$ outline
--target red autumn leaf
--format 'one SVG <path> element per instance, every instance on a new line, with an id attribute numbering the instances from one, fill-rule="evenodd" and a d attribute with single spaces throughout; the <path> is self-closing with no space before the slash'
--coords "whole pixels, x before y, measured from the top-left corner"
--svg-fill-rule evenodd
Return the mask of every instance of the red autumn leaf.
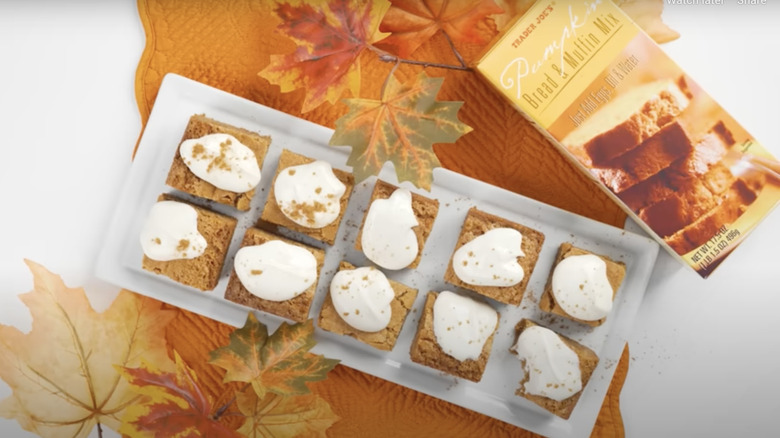
<path id="1" fill-rule="evenodd" d="M 174 351 L 176 372 L 165 372 L 155 369 L 149 364 L 145 364 L 138 368 L 120 368 L 120 371 L 139 394 L 145 397 L 127 409 L 119 433 L 135 437 L 193 437 L 198 436 L 241 437 L 237 432 L 224 426 L 214 419 L 212 402 L 199 386 L 195 372 L 186 365 L 178 353 Z"/>
<path id="2" fill-rule="evenodd" d="M 451 143 L 473 129 L 458 120 L 457 113 L 464 102 L 437 101 L 436 97 L 444 78 L 430 78 L 423 72 L 402 85 L 393 76 L 389 80 L 381 100 L 361 99 L 345 99 L 350 111 L 336 121 L 336 129 L 328 144 L 332 146 L 352 146 L 347 164 L 352 166 L 356 180 L 360 181 L 379 173 L 385 162 L 389 161 L 393 163 L 399 181 L 410 181 L 417 187 L 430 189 L 434 167 L 440 167 L 440 163 L 433 150 L 433 143 Z"/>
<path id="3" fill-rule="evenodd" d="M 293 53 L 284 55 L 272 55 L 270 64 L 260 72 L 260 76 L 279 86 L 283 93 L 303 88 L 306 92 L 302 112 L 308 112 L 326 102 L 333 104 L 348 90 L 354 95 L 358 94 L 360 87 L 360 70 L 358 58 L 372 43 L 384 35 L 378 32 L 378 25 L 390 4 L 385 1 L 333 0 L 325 4 L 318 2 L 295 5 L 284 3 L 278 5 L 274 12 L 283 22 L 277 29 L 294 41 L 298 46 Z"/>
<path id="4" fill-rule="evenodd" d="M 490 21 L 490 15 L 503 13 L 502 9 L 491 0 L 392 0 L 392 5 L 385 15 L 380 26 L 380 31 L 392 33 L 388 37 L 378 42 L 377 46 L 384 48 L 401 57 L 407 57 L 428 40 L 441 30 L 454 42 L 487 44 L 496 33 L 495 28 Z"/>

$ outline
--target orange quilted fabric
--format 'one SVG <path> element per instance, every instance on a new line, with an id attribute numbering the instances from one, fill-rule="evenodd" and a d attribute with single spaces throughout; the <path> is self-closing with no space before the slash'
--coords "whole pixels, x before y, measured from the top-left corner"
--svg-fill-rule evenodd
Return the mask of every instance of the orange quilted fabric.
<path id="1" fill-rule="evenodd" d="M 326 104 L 306 114 L 300 114 L 303 93 L 297 92 L 284 94 L 256 74 L 269 63 L 270 54 L 294 50 L 292 44 L 274 31 L 277 22 L 270 9 L 272 3 L 259 0 L 138 0 L 138 11 L 148 39 L 136 74 L 136 97 L 143 124 L 147 120 L 163 76 L 171 71 L 291 114 L 331 127 L 345 109 L 341 104 L 334 106 Z M 439 99 L 466 101 L 458 116 L 475 130 L 451 145 L 437 145 L 436 152 L 445 167 L 564 209 L 621 227 L 626 216 L 607 196 L 569 164 L 537 131 L 498 95 L 471 73 L 430 70 L 429 74 L 446 76 Z M 535 435 L 510 425 L 345 367 L 338 366 L 325 381 L 314 384 L 314 391 L 327 400 L 341 420 L 327 431 L 330 437 L 424 437 L 437 436 L 530 437 Z M 170 346 L 191 363 L 202 361 L 209 351 L 225 342 L 233 328 L 182 310 L 169 329 L 167 338 Z M 593 436 L 624 436 L 619 407 L 619 394 L 628 369 L 628 351 L 626 347 L 597 423 Z M 363 95 L 368 96 L 377 91 L 390 67 L 368 56 L 361 60 Z M 215 367 L 208 366 L 198 372 L 204 385 L 216 397 L 222 384 L 222 373 Z M 434 40 L 415 54 L 420 60 L 446 49 L 444 40 Z M 400 74 L 410 75 L 420 71 L 414 67 L 403 67 Z"/>

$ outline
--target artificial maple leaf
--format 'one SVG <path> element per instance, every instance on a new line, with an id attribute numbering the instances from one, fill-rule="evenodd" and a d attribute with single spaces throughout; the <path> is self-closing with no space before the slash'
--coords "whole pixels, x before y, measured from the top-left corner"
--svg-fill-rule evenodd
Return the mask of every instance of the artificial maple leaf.
<path id="1" fill-rule="evenodd" d="M 120 433 L 136 437 L 187 437 L 191 436 L 240 437 L 241 435 L 219 423 L 214 417 L 212 402 L 199 386 L 196 373 L 186 365 L 178 353 L 174 350 L 175 371 L 167 372 L 156 369 L 153 364 L 145 363 L 137 368 L 122 367 L 119 369 L 138 394 L 144 396 L 126 411 Z"/>
<path id="2" fill-rule="evenodd" d="M 351 166 L 357 182 L 378 174 L 386 160 L 393 163 L 399 181 L 409 181 L 419 188 L 430 189 L 433 169 L 441 165 L 433 150 L 433 143 L 451 143 L 473 129 L 458 120 L 457 113 L 463 102 L 435 101 L 444 78 L 431 78 L 422 72 L 404 84 L 400 84 L 393 76 L 389 78 L 381 100 L 361 99 L 345 99 L 350 111 L 336 121 L 336 129 L 328 144 L 335 146 L 347 145 L 352 147 L 347 164 Z"/>
<path id="3" fill-rule="evenodd" d="M 12 395 L 0 402 L 0 416 L 16 419 L 23 428 L 44 437 L 86 437 L 99 423 L 118 431 L 123 412 L 137 397 L 114 366 L 135 366 L 143 359 L 170 366 L 165 346 L 165 326 L 175 316 L 174 312 L 162 310 L 160 302 L 122 290 L 107 310 L 99 314 L 91 307 L 83 289 L 66 287 L 62 279 L 34 262 L 25 261 L 33 275 L 33 290 L 20 296 L 32 315 L 32 330 L 26 334 L 11 326 L 0 325 L 0 376 L 12 390 Z"/>
<path id="4" fill-rule="evenodd" d="M 326 437 L 326 430 L 340 418 L 333 413 L 329 404 L 319 396 L 312 394 L 289 396 L 268 393 L 261 400 L 254 391 L 249 390 L 237 394 L 236 401 L 239 409 L 246 418 L 245 423 L 237 431 L 250 438 L 278 438 L 304 436 L 309 437 Z"/>
<path id="5" fill-rule="evenodd" d="M 278 4 L 275 13 L 283 21 L 277 29 L 293 40 L 298 46 L 293 53 L 284 55 L 272 55 L 270 64 L 258 74 L 272 83 L 280 86 L 282 93 L 304 88 L 306 93 L 301 112 L 305 113 L 327 102 L 334 104 L 347 90 L 356 96 L 360 89 L 360 65 L 357 57 L 374 42 L 385 35 L 378 32 L 378 25 L 390 4 L 385 0 L 369 1 L 351 0 L 333 0 L 327 3 L 291 5 L 286 3 Z"/>
<path id="6" fill-rule="evenodd" d="M 292 324 L 282 323 L 270 337 L 265 325 L 261 324 L 252 313 L 249 313 L 244 326 L 230 334 L 230 343 L 211 352 L 211 363 L 226 370 L 224 382 L 234 381 L 251 383 L 258 397 L 263 398 L 268 391 L 281 395 L 304 394 L 310 392 L 307 383 L 324 379 L 328 373 L 339 361 L 308 352 L 315 344 L 313 336 L 314 330 L 312 320 L 302 323 Z"/>
<path id="7" fill-rule="evenodd" d="M 537 0 L 496 0 L 496 4 L 503 9 L 503 13 L 495 16 L 493 18 L 499 31 L 503 30 L 510 23 L 518 16 L 524 15 Z"/>
<path id="8" fill-rule="evenodd" d="M 492 0 L 392 0 L 392 5 L 379 26 L 380 31 L 391 33 L 388 37 L 378 42 L 377 46 L 384 48 L 401 57 L 408 57 L 418 48 L 441 30 L 454 42 L 486 44 L 496 35 L 495 27 L 488 16 L 503 13 L 502 9 Z"/>

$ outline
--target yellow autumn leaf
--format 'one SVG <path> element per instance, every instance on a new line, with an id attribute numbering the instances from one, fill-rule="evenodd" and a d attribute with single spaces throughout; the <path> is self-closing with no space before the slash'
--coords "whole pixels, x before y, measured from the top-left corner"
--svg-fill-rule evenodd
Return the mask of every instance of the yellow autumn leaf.
<path id="1" fill-rule="evenodd" d="M 43 437 L 86 437 L 98 423 L 118 431 L 123 411 L 137 399 L 138 395 L 130 390 L 129 385 L 120 375 L 115 366 L 128 367 L 138 366 L 142 358 L 159 366 L 172 363 L 166 354 L 164 328 L 174 316 L 174 312 L 162 310 L 160 302 L 125 291 L 121 292 L 109 308 L 98 314 L 90 305 L 83 288 L 67 288 L 61 278 L 34 262 L 26 261 L 34 280 L 33 290 L 19 296 L 32 314 L 32 330 L 26 334 L 11 326 L 0 325 L 0 376 L 11 388 L 13 394 L 0 402 L 0 416 L 16 420 L 24 429 Z"/>
<path id="2" fill-rule="evenodd" d="M 288 396 L 280 395 L 268 392 L 262 399 L 250 388 L 236 395 L 236 402 L 242 414 L 246 415 L 246 420 L 238 432 L 249 438 L 323 437 L 327 437 L 326 430 L 340 418 L 333 413 L 329 404 L 323 399 L 316 395 L 311 394 Z"/>

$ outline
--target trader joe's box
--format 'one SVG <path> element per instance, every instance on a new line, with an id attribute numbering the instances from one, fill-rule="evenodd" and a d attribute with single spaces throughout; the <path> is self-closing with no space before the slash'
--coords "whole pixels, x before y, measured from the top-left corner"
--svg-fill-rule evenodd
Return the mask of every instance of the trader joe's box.
<path id="1" fill-rule="evenodd" d="M 610 0 L 540 1 L 497 38 L 475 67 L 479 73 L 523 113 L 555 145 L 671 253 L 706 278 L 780 201 L 780 179 L 770 169 L 778 163 L 767 151 Z"/>

